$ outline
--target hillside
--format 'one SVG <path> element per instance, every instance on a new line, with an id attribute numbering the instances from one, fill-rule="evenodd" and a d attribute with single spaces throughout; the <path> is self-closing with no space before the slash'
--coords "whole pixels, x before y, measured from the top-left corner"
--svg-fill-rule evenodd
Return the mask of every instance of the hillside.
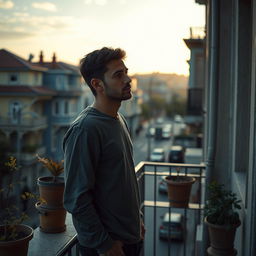
<path id="1" fill-rule="evenodd" d="M 134 77 L 137 78 L 138 83 L 138 87 L 143 90 L 148 90 L 148 89 L 151 85 L 152 87 L 157 86 L 161 84 L 166 84 L 174 93 L 178 94 L 183 97 L 186 97 L 187 94 L 188 78 L 187 76 L 174 74 L 160 73 L 153 73 L 151 74 L 135 74 Z"/>

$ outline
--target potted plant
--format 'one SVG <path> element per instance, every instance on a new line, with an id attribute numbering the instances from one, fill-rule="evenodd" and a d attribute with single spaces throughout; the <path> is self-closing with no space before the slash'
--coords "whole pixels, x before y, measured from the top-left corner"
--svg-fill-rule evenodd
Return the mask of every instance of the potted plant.
<path id="1" fill-rule="evenodd" d="M 168 188 L 167 193 L 168 191 L 168 196 L 169 202 L 171 207 L 182 208 L 187 208 L 188 206 L 190 195 L 192 185 L 196 180 L 195 178 L 183 175 L 181 177 L 180 172 L 180 168 L 177 168 L 177 175 L 169 175 L 165 178 Z"/>
<path id="2" fill-rule="evenodd" d="M 241 200 L 238 200 L 236 194 L 224 189 L 224 185 L 213 182 L 208 186 L 209 190 L 208 199 L 206 202 L 204 211 L 205 217 L 205 223 L 207 224 L 210 238 L 210 246 L 207 250 L 209 255 L 225 255 L 227 256 L 236 255 L 237 252 L 234 248 L 234 241 L 236 230 L 241 224 L 237 210 L 241 209 L 240 204 Z"/>
<path id="3" fill-rule="evenodd" d="M 33 236 L 33 229 L 26 225 L 22 224 L 24 220 L 28 218 L 27 214 L 19 209 L 16 205 L 12 205 L 14 194 L 13 196 L 14 187 L 21 182 L 14 182 L 13 179 L 15 173 L 18 169 L 16 164 L 16 160 L 14 157 L 10 157 L 9 161 L 5 165 L 10 172 L 10 181 L 7 186 L 0 189 L 1 202 L 2 206 L 0 217 L 0 256 L 26 256 L 27 254 L 29 243 Z M 29 198 L 34 197 L 31 193 L 26 192 L 27 196 L 22 194 L 21 197 L 25 200 Z"/>
<path id="4" fill-rule="evenodd" d="M 39 189 L 40 197 L 43 198 L 46 203 L 37 202 L 35 206 L 40 214 L 40 230 L 44 232 L 51 233 L 56 233 L 65 231 L 66 229 L 65 221 L 66 217 L 66 211 L 63 206 L 64 181 L 64 178 L 58 176 L 63 172 L 64 168 L 63 165 L 63 161 L 57 162 L 46 158 L 42 158 L 37 154 L 38 161 L 40 162 L 51 172 L 52 176 L 39 177 L 37 182 Z"/>

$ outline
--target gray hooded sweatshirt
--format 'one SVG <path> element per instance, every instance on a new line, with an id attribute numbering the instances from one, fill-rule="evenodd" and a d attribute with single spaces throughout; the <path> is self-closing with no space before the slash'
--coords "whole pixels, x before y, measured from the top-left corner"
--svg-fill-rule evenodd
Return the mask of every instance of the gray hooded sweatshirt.
<path id="1" fill-rule="evenodd" d="M 117 118 L 106 115 L 91 107 L 87 107 L 74 122 L 65 135 L 63 144 L 64 152 L 64 175 L 65 179 L 64 204 L 66 210 L 72 214 L 73 222 L 77 232 L 80 244 L 87 247 L 97 249 L 99 253 L 105 253 L 112 245 L 114 240 L 119 240 L 125 243 L 130 244 L 136 243 L 140 241 L 140 228 L 139 193 L 132 155 L 132 144 L 124 118 L 119 113 Z"/>

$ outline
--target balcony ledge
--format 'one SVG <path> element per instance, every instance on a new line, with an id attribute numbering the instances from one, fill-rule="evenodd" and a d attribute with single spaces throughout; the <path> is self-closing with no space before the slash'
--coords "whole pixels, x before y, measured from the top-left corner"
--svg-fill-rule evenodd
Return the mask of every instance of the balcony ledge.
<path id="1" fill-rule="evenodd" d="M 34 230 L 34 236 L 32 240 L 30 241 L 29 246 L 28 256 L 45 256 L 60 255 L 61 252 L 64 248 L 71 240 L 76 239 L 76 232 L 74 227 L 72 223 L 72 218 L 70 214 L 67 214 L 66 223 L 66 230 L 65 232 L 53 234 L 41 232 L 39 228 L 39 227 Z"/>

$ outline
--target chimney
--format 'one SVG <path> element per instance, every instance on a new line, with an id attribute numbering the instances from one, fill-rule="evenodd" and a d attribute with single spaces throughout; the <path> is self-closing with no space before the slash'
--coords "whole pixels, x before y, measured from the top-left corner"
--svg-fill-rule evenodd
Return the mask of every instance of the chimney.
<path id="1" fill-rule="evenodd" d="M 54 65 L 56 62 L 56 55 L 57 54 L 53 53 L 52 62 Z"/>
<path id="2" fill-rule="evenodd" d="M 39 63 L 42 64 L 43 64 L 44 61 L 43 60 L 44 55 L 43 57 L 43 51 L 40 51 L 39 59 Z"/>
<path id="3" fill-rule="evenodd" d="M 34 57 L 34 55 L 30 53 L 29 55 L 28 62 L 32 62 L 32 60 Z"/>

